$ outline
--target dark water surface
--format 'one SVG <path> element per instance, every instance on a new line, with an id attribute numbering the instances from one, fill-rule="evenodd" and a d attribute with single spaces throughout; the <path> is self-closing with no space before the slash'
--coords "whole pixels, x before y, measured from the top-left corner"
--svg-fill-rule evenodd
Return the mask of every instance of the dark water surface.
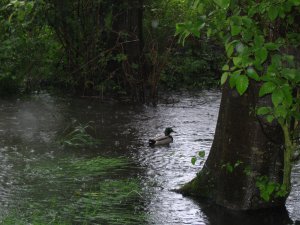
<path id="1" fill-rule="evenodd" d="M 239 213 L 225 210 L 210 203 L 200 203 L 172 192 L 171 189 L 177 188 L 193 178 L 202 165 L 199 160 L 194 167 L 190 159 L 203 149 L 207 157 L 213 139 L 221 94 L 217 91 L 204 91 L 194 94 L 177 94 L 161 103 L 156 108 L 113 102 L 101 103 L 95 100 L 72 99 L 53 97 L 46 93 L 35 95 L 27 99 L 12 99 L 0 100 L 0 221 L 4 224 L 165 224 L 209 224 L 214 225 L 253 224 L 299 224 L 300 216 L 300 164 L 295 165 L 293 176 L 293 190 L 287 202 L 286 210 L 277 211 L 273 210 L 253 213 Z M 75 119 L 83 124 L 93 120 L 94 133 L 101 141 L 101 145 L 93 149 L 85 149 L 61 148 L 57 141 L 61 133 Z M 173 135 L 174 143 L 169 146 L 153 148 L 147 147 L 147 140 L 169 125 L 178 132 Z"/>

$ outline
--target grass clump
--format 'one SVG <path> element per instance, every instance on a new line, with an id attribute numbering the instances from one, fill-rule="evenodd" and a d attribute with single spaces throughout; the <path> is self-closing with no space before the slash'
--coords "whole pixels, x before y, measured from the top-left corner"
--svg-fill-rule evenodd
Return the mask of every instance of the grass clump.
<path id="1" fill-rule="evenodd" d="M 84 124 L 78 123 L 77 120 L 73 120 L 71 124 L 63 131 L 62 136 L 59 141 L 60 144 L 64 147 L 82 148 L 86 147 L 90 148 L 97 147 L 100 143 L 101 142 L 88 133 L 89 130 L 94 130 L 94 129 L 91 124 L 94 122 L 92 121 L 87 122 L 89 123 Z"/>
<path id="2" fill-rule="evenodd" d="M 76 208 L 70 209 L 75 216 L 76 223 L 85 221 L 88 224 L 92 223 L 103 224 L 125 224 L 146 224 L 146 215 L 142 208 L 143 207 L 142 200 L 142 190 L 138 180 L 134 179 L 123 179 L 119 180 L 105 180 L 101 182 L 91 190 L 81 192 L 76 195 Z"/>
<path id="3" fill-rule="evenodd" d="M 108 158 L 99 156 L 91 159 L 80 160 L 72 162 L 69 166 L 71 171 L 77 176 L 82 176 L 86 175 L 93 176 L 97 176 L 103 174 L 112 172 L 116 173 L 116 170 L 121 170 L 126 169 L 126 168 L 129 164 L 128 160 L 126 158 L 122 157 L 112 158 Z"/>
<path id="4" fill-rule="evenodd" d="M 144 208 L 143 190 L 139 179 L 129 176 L 128 171 L 130 163 L 126 158 L 122 157 L 115 158 L 111 157 L 102 157 L 100 156 L 88 159 L 84 158 L 76 159 L 62 159 L 58 162 L 49 162 L 46 164 L 39 164 L 27 169 L 28 177 L 31 183 L 36 184 L 24 187 L 25 192 L 22 192 L 23 200 L 18 199 L 18 206 L 8 209 L 8 214 L 3 217 L 0 224 L 37 225 L 52 224 L 56 225 L 87 224 L 123 224 L 125 225 L 146 224 L 147 218 Z"/>

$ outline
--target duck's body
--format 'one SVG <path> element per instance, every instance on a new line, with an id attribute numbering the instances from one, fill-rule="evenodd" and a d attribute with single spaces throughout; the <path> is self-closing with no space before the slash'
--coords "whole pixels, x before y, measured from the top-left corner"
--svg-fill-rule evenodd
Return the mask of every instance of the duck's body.
<path id="1" fill-rule="evenodd" d="M 149 146 L 151 146 L 164 145 L 169 144 L 173 142 L 173 137 L 169 134 L 175 131 L 172 130 L 172 128 L 166 128 L 165 133 L 164 131 L 164 135 L 161 135 L 156 137 L 152 139 L 149 139 Z"/>

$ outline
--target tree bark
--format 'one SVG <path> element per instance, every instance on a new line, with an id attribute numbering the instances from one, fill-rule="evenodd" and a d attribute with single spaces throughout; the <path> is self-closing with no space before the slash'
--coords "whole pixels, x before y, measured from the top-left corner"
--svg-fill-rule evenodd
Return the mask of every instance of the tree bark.
<path id="1" fill-rule="evenodd" d="M 249 210 L 279 206 L 284 206 L 286 198 L 276 198 L 272 195 L 270 201 L 265 201 L 260 197 L 260 193 L 256 184 L 258 176 L 267 176 L 271 181 L 281 184 L 283 176 L 283 147 L 284 141 L 282 131 L 279 125 L 275 122 L 269 123 L 262 117 L 257 116 L 255 112 L 256 107 L 271 105 L 270 97 L 260 98 L 258 96 L 259 84 L 254 82 L 250 84 L 248 91 L 243 96 L 239 96 L 235 89 L 231 89 L 228 85 L 224 85 L 222 92 L 222 97 L 214 140 L 207 160 L 203 168 L 194 179 L 181 188 L 180 192 L 186 195 L 210 198 L 218 204 L 230 209 L 241 210 Z"/>
<path id="2" fill-rule="evenodd" d="M 123 31 L 126 35 L 121 37 L 122 49 L 127 58 L 123 63 L 123 72 L 125 84 L 124 86 L 127 87 L 127 91 L 132 97 L 135 101 L 143 103 L 148 102 L 149 96 L 147 92 L 148 79 L 148 75 L 145 70 L 144 44 L 143 29 L 143 0 L 128 0 L 124 2 L 125 6 L 124 10 L 113 14 L 119 14 L 114 24 L 114 30 Z"/>

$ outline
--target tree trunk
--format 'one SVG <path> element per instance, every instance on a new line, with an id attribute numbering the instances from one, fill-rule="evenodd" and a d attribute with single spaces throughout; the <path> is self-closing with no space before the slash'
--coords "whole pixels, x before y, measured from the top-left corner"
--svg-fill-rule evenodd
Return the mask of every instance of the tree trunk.
<path id="1" fill-rule="evenodd" d="M 105 38 L 107 35 L 108 31 L 105 25 L 105 19 L 109 17 L 110 7 L 106 2 L 91 0 L 78 0 L 74 1 L 68 0 L 63 1 L 57 0 L 47 0 L 48 4 L 47 16 L 49 24 L 54 30 L 65 52 L 65 58 L 67 62 L 64 62 L 64 67 L 67 73 L 67 80 L 75 86 L 77 94 L 88 95 L 92 95 L 96 93 L 95 87 L 99 82 L 106 79 L 103 72 L 106 68 L 105 54 L 101 54 L 105 50 L 111 46 L 107 45 Z"/>
<path id="2" fill-rule="evenodd" d="M 231 89 L 228 85 L 224 85 L 222 93 L 222 97 L 214 140 L 207 160 L 203 168 L 194 179 L 182 187 L 180 192 L 187 195 L 210 198 L 218 204 L 231 209 L 240 210 L 249 210 L 279 206 L 284 206 L 286 198 L 276 198 L 273 194 L 269 201 L 265 201 L 261 198 L 259 189 L 256 184 L 258 177 L 264 176 L 268 177 L 270 181 L 281 184 L 283 175 L 283 147 L 284 141 L 282 131 L 279 125 L 275 122 L 269 123 L 262 117 L 257 116 L 255 112 L 256 107 L 271 105 L 270 97 L 258 98 L 259 83 L 251 83 L 247 92 L 243 96 L 239 96 L 235 89 Z"/>
<path id="3" fill-rule="evenodd" d="M 147 61 L 145 55 L 145 51 L 143 31 L 143 10 L 144 12 L 143 4 L 144 0 L 126 0 L 128 1 L 123 1 L 125 10 L 119 11 L 119 8 L 115 9 L 114 15 L 118 15 L 117 19 L 114 22 L 113 29 L 119 31 L 123 31 L 123 36 L 121 36 L 122 49 L 127 58 L 123 63 L 123 75 L 124 87 L 127 87 L 126 90 L 132 97 L 134 101 L 142 103 L 148 103 L 150 102 L 155 103 L 157 95 L 157 83 L 151 82 L 150 78 L 152 71 L 148 69 L 152 66 L 147 65 Z"/>

